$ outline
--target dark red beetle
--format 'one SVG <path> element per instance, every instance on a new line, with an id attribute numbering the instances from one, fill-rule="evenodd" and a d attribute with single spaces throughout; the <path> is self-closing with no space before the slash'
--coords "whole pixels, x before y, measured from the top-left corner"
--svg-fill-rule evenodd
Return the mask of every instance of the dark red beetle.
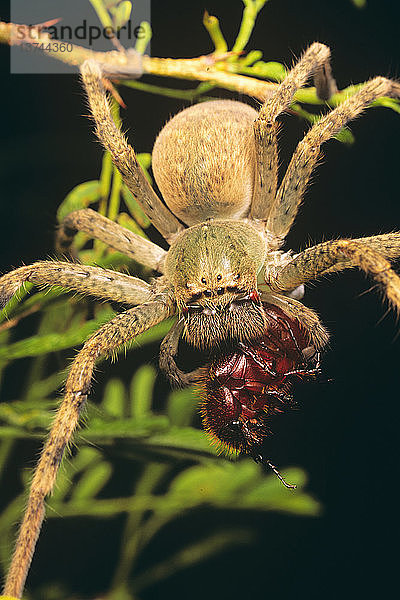
<path id="1" fill-rule="evenodd" d="M 203 384 L 204 390 L 201 410 L 205 429 L 224 450 L 247 453 L 257 461 L 268 465 L 288 487 L 292 487 L 284 481 L 275 467 L 262 454 L 262 443 L 270 432 L 267 425 L 268 417 L 279 412 L 291 405 L 293 401 L 290 391 L 294 380 L 314 378 L 319 372 L 319 356 L 310 345 L 297 320 L 291 318 L 275 305 L 263 303 L 267 318 L 267 325 L 264 337 L 251 344 L 241 343 L 230 352 L 215 359 L 208 368 L 207 375 Z"/>

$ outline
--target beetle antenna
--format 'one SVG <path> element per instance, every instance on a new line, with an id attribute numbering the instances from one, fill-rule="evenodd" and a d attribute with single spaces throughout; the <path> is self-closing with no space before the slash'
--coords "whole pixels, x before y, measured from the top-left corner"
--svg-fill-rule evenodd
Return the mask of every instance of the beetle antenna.
<path id="1" fill-rule="evenodd" d="M 276 466 L 272 464 L 270 460 L 266 459 L 264 459 L 263 463 L 271 469 L 286 488 L 291 489 L 296 489 L 297 486 L 295 484 L 291 484 L 286 481 L 279 471 Z"/>
<path id="2" fill-rule="evenodd" d="M 289 489 L 296 489 L 297 486 L 295 484 L 291 484 L 286 481 L 277 468 L 270 460 L 265 458 L 259 453 L 255 453 L 252 457 L 255 462 L 263 465 L 271 469 L 285 487 Z"/>

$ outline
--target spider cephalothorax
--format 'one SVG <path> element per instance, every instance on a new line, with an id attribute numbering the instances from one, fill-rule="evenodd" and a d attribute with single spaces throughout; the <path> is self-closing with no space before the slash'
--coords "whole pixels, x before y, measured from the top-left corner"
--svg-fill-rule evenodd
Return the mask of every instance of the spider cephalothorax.
<path id="1" fill-rule="evenodd" d="M 0 280 L 0 298 L 3 304 L 27 281 L 40 286 L 54 285 L 131 306 L 100 328 L 86 342 L 73 363 L 65 387 L 65 396 L 38 464 L 5 589 L 7 595 L 20 597 L 45 510 L 44 501 L 53 488 L 59 463 L 77 425 L 90 385 L 96 360 L 103 355 L 109 355 L 141 333 L 176 313 L 179 319 L 161 346 L 160 363 L 175 382 L 186 382 L 174 360 L 182 333 L 194 347 L 212 352 L 223 349 L 223 357 L 212 362 L 208 375 L 204 412 L 207 426 L 223 443 L 251 454 L 255 460 L 272 466 L 258 445 L 268 432 L 265 418 L 288 401 L 286 385 L 292 377 L 305 377 L 313 371 L 307 348 L 322 349 L 329 338 L 316 313 L 296 299 L 293 290 L 301 290 L 303 285 L 319 276 L 358 266 L 379 285 L 393 307 L 400 311 L 400 280 L 389 263 L 400 256 L 400 233 L 393 233 L 352 240 L 347 239 L 321 243 L 297 254 L 281 253 L 281 247 L 293 223 L 323 143 L 331 138 L 380 96 L 400 97 L 400 84 L 379 76 L 358 87 L 339 105 L 317 121 L 296 148 L 285 174 L 278 186 L 277 118 L 293 103 L 295 93 L 313 75 L 320 98 L 327 100 L 337 90 L 329 66 L 330 50 L 322 44 L 314 43 L 272 93 L 270 84 L 260 93 L 261 107 L 258 112 L 244 103 L 225 100 L 205 103 L 185 109 L 162 129 L 153 153 L 153 172 L 166 203 L 157 196 L 139 165 L 134 151 L 113 121 L 99 64 L 89 60 L 82 65 L 82 76 L 98 138 L 107 149 L 126 186 L 170 247 L 169 252 L 89 209 L 70 213 L 59 230 L 58 245 L 66 254 L 76 232 L 83 231 L 156 272 L 160 276 L 152 283 L 111 270 L 65 262 L 41 262 L 12 271 Z M 255 88 L 244 75 L 239 81 L 233 77 L 230 88 L 252 96 Z M 276 332 L 272 321 L 275 316 L 281 322 Z M 233 353 L 225 347 L 234 344 Z M 262 304 L 258 295 L 262 289 Z"/>
<path id="2" fill-rule="evenodd" d="M 263 236 L 252 223 L 236 221 L 223 221 L 215 220 L 188 228 L 173 242 L 166 258 L 165 267 L 166 278 L 173 285 L 176 301 L 185 318 L 185 334 L 189 343 L 201 349 L 210 349 L 221 347 L 234 341 L 248 341 L 261 336 L 265 328 L 265 315 L 257 294 L 257 277 L 265 261 L 266 248 Z"/>

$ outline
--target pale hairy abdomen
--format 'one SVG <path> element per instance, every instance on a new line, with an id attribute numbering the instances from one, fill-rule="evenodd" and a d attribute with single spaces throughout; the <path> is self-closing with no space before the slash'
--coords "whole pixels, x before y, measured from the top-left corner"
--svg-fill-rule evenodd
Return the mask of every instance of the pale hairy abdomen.
<path id="1" fill-rule="evenodd" d="M 229 100 L 218 100 L 195 105 L 184 110 L 172 118 L 161 131 L 155 143 L 153 151 L 153 171 L 158 186 L 168 207 L 186 224 L 193 225 L 211 218 L 239 218 L 247 214 L 253 196 L 255 163 L 253 124 L 258 112 L 246 104 Z"/>

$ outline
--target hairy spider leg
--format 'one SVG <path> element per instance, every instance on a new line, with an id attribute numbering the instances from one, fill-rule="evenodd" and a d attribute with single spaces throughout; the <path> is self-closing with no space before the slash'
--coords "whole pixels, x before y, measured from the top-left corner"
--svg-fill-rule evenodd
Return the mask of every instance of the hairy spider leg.
<path id="1" fill-rule="evenodd" d="M 57 232 L 56 243 L 57 250 L 62 254 L 71 254 L 71 246 L 74 238 L 79 230 L 87 234 L 92 238 L 99 240 L 116 250 L 131 258 L 141 264 L 162 273 L 164 260 L 167 252 L 152 242 L 132 232 L 126 228 L 103 216 L 91 209 L 82 209 L 73 212 L 67 215 L 61 224 Z"/>
<path id="2" fill-rule="evenodd" d="M 0 282 L 0 308 L 4 307 L 11 298 L 25 282 L 30 282 L 38 286 L 57 286 L 105 300 L 120 302 L 132 305 L 136 305 L 154 299 L 156 295 L 149 284 L 138 278 L 108 269 L 65 262 L 51 261 L 40 261 L 27 266 L 21 267 L 1 277 Z"/>
<path id="3" fill-rule="evenodd" d="M 275 280 L 271 282 L 271 286 L 281 290 L 290 289 L 294 285 L 298 285 L 298 282 L 305 283 L 315 279 L 321 275 L 328 272 L 339 264 L 344 268 L 357 266 L 378 283 L 391 305 L 396 311 L 400 313 L 400 278 L 393 270 L 389 261 L 378 251 L 367 243 L 361 243 L 357 240 L 344 240 L 328 241 L 307 249 L 296 256 L 277 276 Z M 400 256 L 400 234 L 397 234 L 397 256 Z M 394 234 L 390 234 L 393 240 Z"/>
<path id="4" fill-rule="evenodd" d="M 400 97 L 400 83 L 382 77 L 376 77 L 366 83 L 359 91 L 323 117 L 313 126 L 296 148 L 276 195 L 274 203 L 266 225 L 267 232 L 283 241 L 292 226 L 311 174 L 318 160 L 321 145 L 335 135 L 351 120 L 355 118 L 375 100 L 383 96 Z"/>
<path id="5" fill-rule="evenodd" d="M 305 52 L 302 57 L 279 85 L 275 91 L 264 103 L 253 126 L 256 149 L 256 180 L 254 194 L 250 211 L 250 218 L 266 222 L 274 206 L 278 182 L 278 154 L 277 137 L 279 125 L 276 119 L 283 112 L 288 109 L 293 100 L 295 92 L 304 85 L 313 74 L 317 74 L 317 84 L 322 88 L 321 93 L 324 97 L 329 92 L 329 97 L 338 90 L 332 77 L 329 64 L 330 54 L 330 48 L 315 41 Z"/>
<path id="6" fill-rule="evenodd" d="M 4 595 L 21 598 L 26 578 L 45 513 L 45 498 L 52 492 L 60 463 L 64 453 L 78 424 L 80 415 L 88 394 L 96 360 L 102 355 L 106 355 L 132 340 L 137 335 L 159 323 L 173 314 L 173 308 L 166 297 L 165 302 L 161 300 L 144 304 L 119 314 L 88 339 L 74 361 L 66 383 L 64 399 L 57 413 L 50 433 L 44 447 L 33 477 L 27 506 L 20 529 L 14 553 L 4 589 Z"/>
<path id="7" fill-rule="evenodd" d="M 81 68 L 82 79 L 87 95 L 92 114 L 96 124 L 96 134 L 103 145 L 110 153 L 113 162 L 121 174 L 124 182 L 138 203 L 154 225 L 167 241 L 184 228 L 180 222 L 160 199 L 151 186 L 137 160 L 134 149 L 130 146 L 122 132 L 115 124 L 112 118 L 106 91 L 102 83 L 102 74 L 100 65 L 95 61 L 89 60 L 84 62 Z"/>

